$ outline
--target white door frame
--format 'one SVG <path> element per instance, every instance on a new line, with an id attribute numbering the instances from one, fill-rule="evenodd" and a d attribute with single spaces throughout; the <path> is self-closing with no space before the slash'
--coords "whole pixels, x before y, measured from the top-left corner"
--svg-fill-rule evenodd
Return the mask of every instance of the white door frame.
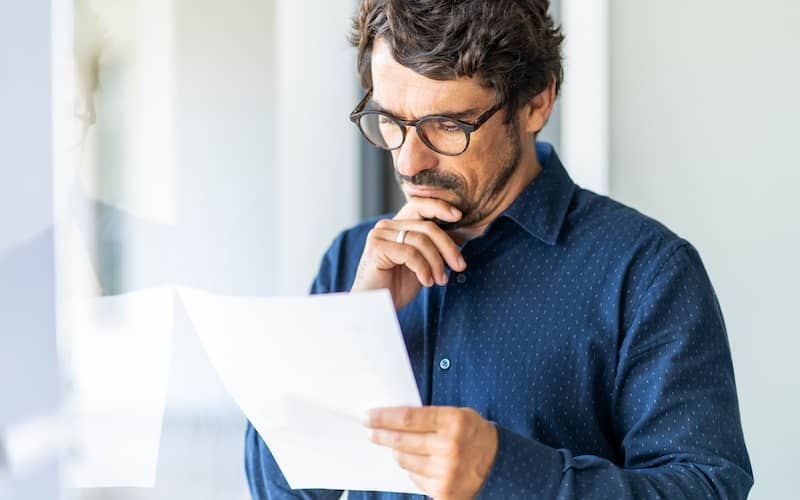
<path id="1" fill-rule="evenodd" d="M 609 190 L 609 62 L 609 0 L 561 0 L 562 25 L 566 36 L 564 48 L 565 80 L 561 97 L 561 157 L 574 180 L 583 187 L 605 195 Z"/>

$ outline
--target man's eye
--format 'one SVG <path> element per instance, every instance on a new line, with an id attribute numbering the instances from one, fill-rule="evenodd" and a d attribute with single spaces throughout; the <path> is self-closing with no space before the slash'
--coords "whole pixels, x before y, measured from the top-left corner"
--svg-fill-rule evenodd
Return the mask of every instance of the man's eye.
<path id="1" fill-rule="evenodd" d="M 379 115 L 379 124 L 384 125 L 385 125 L 393 123 L 393 121 L 388 117 L 383 115 Z"/>
<path id="2" fill-rule="evenodd" d="M 438 128 L 442 131 L 448 133 L 457 133 L 461 131 L 461 127 L 457 123 L 450 121 L 440 121 Z"/>

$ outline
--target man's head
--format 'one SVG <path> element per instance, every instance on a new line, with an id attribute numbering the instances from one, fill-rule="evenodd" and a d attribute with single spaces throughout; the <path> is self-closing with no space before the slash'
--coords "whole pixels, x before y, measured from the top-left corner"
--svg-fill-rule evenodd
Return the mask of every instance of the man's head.
<path id="1" fill-rule="evenodd" d="M 354 24 L 352 42 L 358 49 L 358 68 L 363 88 L 372 90 L 371 109 L 378 108 L 401 120 L 416 120 L 429 115 L 447 115 L 469 123 L 500 103 L 501 109 L 469 135 L 469 147 L 459 155 L 451 156 L 433 151 L 412 127 L 407 129 L 404 143 L 392 151 L 398 180 L 407 196 L 429 196 L 443 199 L 459 208 L 464 215 L 457 226 L 469 226 L 485 219 L 500 204 L 509 183 L 526 163 L 535 162 L 534 137 L 546 122 L 563 78 L 561 55 L 562 35 L 548 13 L 548 0 L 363 0 Z"/>

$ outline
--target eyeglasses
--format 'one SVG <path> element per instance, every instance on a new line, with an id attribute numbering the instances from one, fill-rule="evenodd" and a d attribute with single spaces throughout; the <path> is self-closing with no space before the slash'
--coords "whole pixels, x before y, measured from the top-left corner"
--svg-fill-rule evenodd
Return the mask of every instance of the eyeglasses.
<path id="1" fill-rule="evenodd" d="M 436 153 L 448 156 L 457 156 L 463 153 L 469 146 L 471 133 L 477 130 L 499 110 L 504 104 L 500 102 L 484 113 L 474 123 L 466 122 L 442 115 L 431 115 L 425 116 L 416 121 L 402 120 L 384 111 L 376 110 L 364 110 L 372 94 L 371 88 L 350 115 L 350 120 L 358 126 L 365 139 L 373 145 L 384 150 L 396 150 L 402 146 L 406 138 L 407 127 L 415 127 L 417 134 L 425 145 Z"/>

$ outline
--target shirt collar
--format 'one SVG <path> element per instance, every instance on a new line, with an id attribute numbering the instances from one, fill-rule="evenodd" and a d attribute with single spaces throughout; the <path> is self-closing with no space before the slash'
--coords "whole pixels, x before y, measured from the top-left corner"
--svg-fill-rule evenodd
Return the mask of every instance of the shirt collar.
<path id="1" fill-rule="evenodd" d="M 550 245 L 555 245 L 562 228 L 575 189 L 575 185 L 562 164 L 552 145 L 544 142 L 536 142 L 536 149 L 537 157 L 542 169 L 538 176 L 530 183 L 500 216 L 511 219 L 527 232 L 533 236 Z"/>

